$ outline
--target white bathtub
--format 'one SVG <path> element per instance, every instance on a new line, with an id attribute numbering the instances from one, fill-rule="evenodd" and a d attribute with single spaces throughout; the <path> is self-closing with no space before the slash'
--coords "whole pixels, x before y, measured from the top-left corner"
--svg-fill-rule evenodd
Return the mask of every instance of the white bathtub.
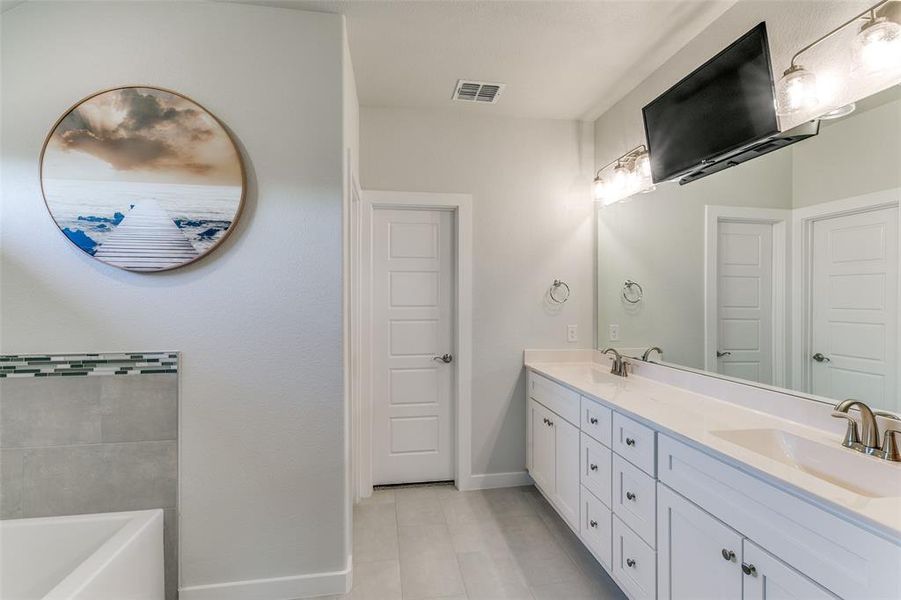
<path id="1" fill-rule="evenodd" d="M 164 596 L 163 545 L 163 510 L 146 510 L 142 511 L 10 520 L 0 521 L 0 599 L 5 600 L 162 600 Z"/>

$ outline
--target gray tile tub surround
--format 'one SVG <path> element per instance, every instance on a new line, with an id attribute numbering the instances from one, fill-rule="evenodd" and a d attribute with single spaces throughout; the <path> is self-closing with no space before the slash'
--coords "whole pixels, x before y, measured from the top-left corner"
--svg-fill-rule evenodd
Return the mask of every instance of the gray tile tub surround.
<path id="1" fill-rule="evenodd" d="M 0 519 L 52 516 L 161 508 L 165 510 L 165 542 L 167 585 L 167 599 L 177 598 L 177 529 L 176 520 L 178 456 L 178 375 L 166 373 L 117 376 L 18 378 L 0 378 Z"/>
<path id="2" fill-rule="evenodd" d="M 115 376 L 34 378 L 5 378 L 0 381 L 0 448 L 25 448 L 126 442 L 177 440 L 178 390 L 177 374 L 143 374 L 125 377 Z"/>

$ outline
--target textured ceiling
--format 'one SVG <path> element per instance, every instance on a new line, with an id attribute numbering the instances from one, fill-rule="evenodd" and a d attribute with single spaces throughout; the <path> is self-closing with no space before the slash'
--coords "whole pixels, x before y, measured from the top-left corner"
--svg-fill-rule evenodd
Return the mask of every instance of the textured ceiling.
<path id="1" fill-rule="evenodd" d="M 735 0 L 674 0 L 546 1 L 478 1 L 240 0 L 247 3 L 345 14 L 360 103 L 365 106 L 457 109 L 496 115 L 539 118 L 594 119 L 628 92 L 729 7 Z M 452 102 L 451 98 L 456 80 L 462 78 L 507 83 L 497 105 L 475 105 Z"/>

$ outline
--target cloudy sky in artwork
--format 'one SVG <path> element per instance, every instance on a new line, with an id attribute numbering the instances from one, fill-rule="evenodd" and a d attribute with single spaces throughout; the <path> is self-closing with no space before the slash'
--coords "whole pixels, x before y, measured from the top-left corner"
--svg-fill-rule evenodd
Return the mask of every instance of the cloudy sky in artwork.
<path id="1" fill-rule="evenodd" d="M 146 88 L 125 88 L 100 94 L 80 104 L 64 117 L 53 131 L 45 152 L 43 168 L 45 178 L 174 183 L 209 185 L 241 185 L 241 170 L 235 148 L 222 126 L 199 106 L 182 97 L 165 91 Z"/>

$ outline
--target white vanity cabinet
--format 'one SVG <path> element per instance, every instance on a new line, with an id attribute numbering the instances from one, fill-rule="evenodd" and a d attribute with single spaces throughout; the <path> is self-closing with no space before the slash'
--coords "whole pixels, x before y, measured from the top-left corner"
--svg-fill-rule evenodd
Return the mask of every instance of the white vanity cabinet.
<path id="1" fill-rule="evenodd" d="M 896 537 L 871 530 L 785 488 L 714 455 L 701 444 L 688 444 L 644 418 L 640 421 L 613 403 L 600 402 L 529 370 L 527 466 L 537 486 L 631 600 L 721 600 L 837 600 L 901 599 L 901 543 Z"/>

